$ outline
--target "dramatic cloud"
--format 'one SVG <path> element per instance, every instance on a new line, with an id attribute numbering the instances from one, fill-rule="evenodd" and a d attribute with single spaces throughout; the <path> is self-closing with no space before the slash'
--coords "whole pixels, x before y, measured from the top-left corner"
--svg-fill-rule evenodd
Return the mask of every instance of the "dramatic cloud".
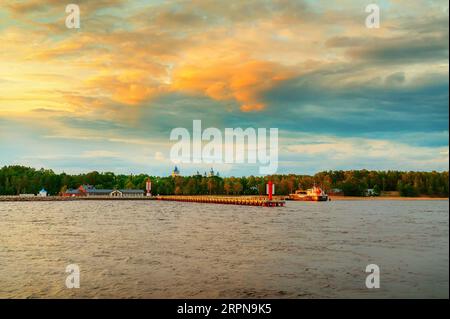
<path id="1" fill-rule="evenodd" d="M 220 127 L 278 127 L 283 133 L 283 143 L 288 143 L 289 136 L 321 140 L 320 144 L 300 147 L 285 144 L 281 145 L 284 170 L 299 172 L 356 165 L 354 157 L 369 168 L 376 167 L 382 153 L 396 154 L 383 162 L 411 169 L 448 169 L 448 163 L 441 161 L 448 146 L 448 2 L 441 0 L 391 0 L 381 2 L 381 28 L 369 29 L 365 27 L 367 1 L 342 0 L 338 2 L 297 0 L 260 0 L 221 2 L 207 0 L 187 1 L 125 1 L 121 0 L 77 1 L 81 10 L 81 29 L 65 28 L 65 4 L 56 0 L 35 0 L 19 1 L 5 0 L 0 7 L 0 36 L 2 43 L 0 54 L 0 165 L 19 162 L 32 165 L 58 166 L 62 169 L 114 169 L 116 164 L 126 171 L 127 164 L 134 169 L 159 169 L 162 174 L 172 165 L 168 159 L 169 131 L 176 126 L 190 127 L 193 119 L 201 119 L 205 125 Z M 249 168 L 224 166 L 226 172 L 240 174 Z M 363 141 L 381 151 L 375 152 L 355 147 Z M 323 156 L 335 159 L 314 167 Z M 340 157 L 334 157 L 322 149 L 336 150 Z M 115 155 L 88 158 L 89 154 Z M 51 151 L 60 161 L 46 157 Z M 295 165 L 300 161 L 309 161 L 310 165 Z"/>

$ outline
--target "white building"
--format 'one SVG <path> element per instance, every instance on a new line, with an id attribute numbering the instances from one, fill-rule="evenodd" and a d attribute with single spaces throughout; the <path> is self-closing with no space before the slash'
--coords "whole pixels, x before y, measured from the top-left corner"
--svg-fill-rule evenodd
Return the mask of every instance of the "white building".
<path id="1" fill-rule="evenodd" d="M 48 192 L 43 188 L 39 191 L 38 196 L 42 197 L 46 197 L 48 196 Z"/>

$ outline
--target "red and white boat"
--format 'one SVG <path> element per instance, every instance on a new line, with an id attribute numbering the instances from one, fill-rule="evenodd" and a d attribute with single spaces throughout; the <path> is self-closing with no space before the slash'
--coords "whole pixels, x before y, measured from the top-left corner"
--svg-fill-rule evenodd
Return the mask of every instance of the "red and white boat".
<path id="1" fill-rule="evenodd" d="M 328 195 L 319 187 L 313 186 L 313 188 L 305 190 L 297 190 L 294 194 L 290 194 L 289 197 L 290 200 L 301 201 L 328 201 Z"/>

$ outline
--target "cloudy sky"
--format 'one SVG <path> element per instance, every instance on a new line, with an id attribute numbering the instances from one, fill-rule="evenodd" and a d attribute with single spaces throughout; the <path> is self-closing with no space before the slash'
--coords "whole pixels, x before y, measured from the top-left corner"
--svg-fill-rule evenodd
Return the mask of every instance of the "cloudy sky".
<path id="1" fill-rule="evenodd" d="M 311 173 L 331 169 L 449 170 L 448 104 L 449 92 L 449 10 L 447 0 L 392 0 L 374 1 L 342 0 L 334 2 L 305 0 L 189 1 L 137 1 L 108 0 L 86 1 L 37 0 L 19 1 L 2 0 L 0 9 L 0 166 L 14 164 L 48 168 L 72 173 L 92 170 L 167 175 L 173 167 L 168 155 L 173 144 L 169 139 L 170 131 L 177 126 L 192 129 L 192 120 L 200 119 L 204 127 L 279 128 L 279 173 Z M 65 5 L 77 2 L 81 11 L 81 29 L 68 29 L 65 25 Z M 381 24 L 379 29 L 365 28 L 365 6 L 375 2 L 381 7 Z M 215 165 L 223 175 L 258 174 L 258 165 Z M 207 170 L 211 165 L 183 165 L 180 171 L 185 174 Z"/>

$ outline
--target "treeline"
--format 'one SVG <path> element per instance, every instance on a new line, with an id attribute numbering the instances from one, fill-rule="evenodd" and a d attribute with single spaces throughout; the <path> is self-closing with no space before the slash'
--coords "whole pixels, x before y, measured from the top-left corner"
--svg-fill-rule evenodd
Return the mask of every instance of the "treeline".
<path id="1" fill-rule="evenodd" d="M 145 174 L 131 175 L 115 174 L 111 172 L 100 173 L 95 171 L 85 174 L 70 175 L 65 173 L 57 174 L 51 170 L 45 169 L 37 169 L 20 166 L 6 166 L 0 169 L 0 195 L 37 194 L 41 188 L 45 188 L 51 195 L 57 195 L 69 188 L 76 188 L 83 184 L 93 185 L 97 188 L 120 189 L 140 189 L 145 190 L 145 182 L 149 176 L 152 182 L 152 193 L 164 195 L 172 194 L 195 195 L 209 194 L 220 195 L 264 195 L 266 191 L 266 184 L 269 178 L 274 182 L 277 195 L 286 195 L 293 192 L 297 189 L 306 189 L 311 187 L 315 184 L 322 187 L 327 192 L 338 189 L 348 196 L 363 196 L 367 189 L 372 189 L 377 193 L 392 191 L 398 191 L 401 196 L 418 196 L 422 195 L 448 197 L 449 193 L 449 177 L 448 172 L 414 172 L 357 170 L 347 171 L 326 171 L 318 173 L 313 176 L 305 175 L 275 175 L 268 177 L 224 177 L 214 176 L 208 177 L 203 175 L 168 177 L 158 177 Z"/>

